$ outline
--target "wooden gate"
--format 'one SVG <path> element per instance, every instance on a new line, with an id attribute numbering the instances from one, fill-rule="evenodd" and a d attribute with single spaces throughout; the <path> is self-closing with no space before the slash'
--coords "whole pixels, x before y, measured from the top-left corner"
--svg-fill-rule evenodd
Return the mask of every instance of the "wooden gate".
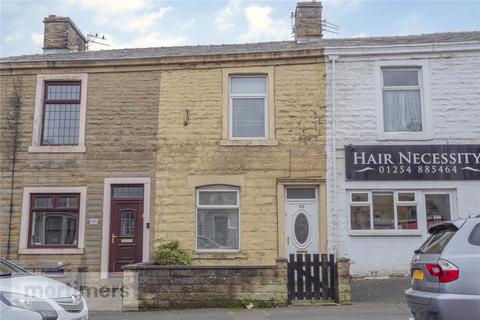
<path id="1" fill-rule="evenodd" d="M 289 302 L 294 299 L 303 300 L 336 300 L 336 283 L 335 262 L 333 254 L 290 254 L 288 265 L 288 296 Z"/>

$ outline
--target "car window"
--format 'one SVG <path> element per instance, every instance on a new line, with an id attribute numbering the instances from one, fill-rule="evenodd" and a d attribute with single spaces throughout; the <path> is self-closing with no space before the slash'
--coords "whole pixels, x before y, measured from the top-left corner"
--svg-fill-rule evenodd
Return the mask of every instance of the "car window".
<path id="1" fill-rule="evenodd" d="M 456 230 L 441 229 L 435 232 L 430 236 L 420 248 L 421 253 L 428 254 L 441 254 L 443 250 L 446 246 L 450 240 L 455 234 Z"/>
<path id="2" fill-rule="evenodd" d="M 469 237 L 469 243 L 475 245 L 480 246 L 480 223 L 478 223 L 473 229 Z"/>
<path id="3" fill-rule="evenodd" d="M 3 259 L 0 259 L 0 276 L 7 276 L 15 274 L 23 274 L 28 273 L 27 271 L 19 267 L 18 266 Z"/>

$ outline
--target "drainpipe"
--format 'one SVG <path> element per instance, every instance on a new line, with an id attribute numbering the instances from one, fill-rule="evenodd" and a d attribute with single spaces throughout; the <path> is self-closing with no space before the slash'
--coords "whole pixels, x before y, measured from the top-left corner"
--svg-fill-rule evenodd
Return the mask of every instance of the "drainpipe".
<path id="1" fill-rule="evenodd" d="M 336 107 L 336 101 L 335 97 L 336 93 L 336 61 L 339 57 L 336 55 L 330 55 L 328 59 L 332 62 L 331 69 L 331 124 L 332 146 L 332 165 L 331 165 L 333 174 L 332 175 L 333 199 L 333 206 L 332 210 L 334 214 L 334 249 L 335 255 L 338 259 L 338 233 L 337 200 L 337 183 L 336 156 Z"/>
<path id="2" fill-rule="evenodd" d="M 13 133 L 12 160 L 10 190 L 9 216 L 8 219 L 8 228 L 6 258 L 10 258 L 11 248 L 11 235 L 12 227 L 13 205 L 14 184 L 15 180 L 15 169 L 17 152 L 18 144 L 19 144 L 18 139 L 19 132 L 18 131 L 19 122 L 20 114 L 20 98 L 18 94 L 16 81 L 13 73 L 13 69 L 10 64 L 10 73 L 13 85 L 14 92 L 15 96 L 15 103 L 14 116 L 13 122 L 14 123 L 10 122 L 10 130 L 13 125 L 14 135 Z"/>

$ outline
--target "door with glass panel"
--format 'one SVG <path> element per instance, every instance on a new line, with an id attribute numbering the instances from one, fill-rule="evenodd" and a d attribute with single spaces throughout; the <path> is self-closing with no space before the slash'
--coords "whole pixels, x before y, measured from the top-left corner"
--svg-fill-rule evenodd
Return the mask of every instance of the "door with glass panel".
<path id="1" fill-rule="evenodd" d="M 286 208 L 285 212 L 286 218 L 286 242 L 287 254 L 308 253 L 320 253 L 319 234 L 319 225 L 318 198 L 318 189 L 314 187 L 286 187 Z"/>
<path id="2" fill-rule="evenodd" d="M 143 186 L 134 186 L 129 185 L 125 186 L 112 186 L 112 193 L 111 227 L 110 236 L 110 255 L 109 272 L 117 272 L 121 271 L 121 266 L 128 264 L 137 263 L 142 261 L 143 242 Z"/>

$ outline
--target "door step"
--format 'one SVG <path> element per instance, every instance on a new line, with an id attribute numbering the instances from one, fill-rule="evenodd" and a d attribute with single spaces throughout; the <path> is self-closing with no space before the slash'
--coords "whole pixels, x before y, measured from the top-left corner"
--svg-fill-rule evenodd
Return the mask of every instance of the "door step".
<path id="1" fill-rule="evenodd" d="M 292 306 L 334 306 L 339 305 L 333 300 L 315 300 L 311 299 L 313 300 L 292 300 L 291 303 Z"/>

